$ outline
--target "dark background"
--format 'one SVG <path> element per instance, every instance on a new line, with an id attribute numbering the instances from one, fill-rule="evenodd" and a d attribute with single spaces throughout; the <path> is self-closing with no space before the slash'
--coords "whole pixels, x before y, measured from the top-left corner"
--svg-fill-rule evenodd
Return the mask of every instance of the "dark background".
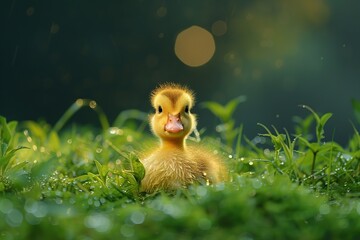
<path id="1" fill-rule="evenodd" d="M 1 56 L 0 114 L 11 120 L 45 119 L 52 125 L 77 98 L 89 98 L 97 101 L 112 122 L 122 110 L 134 108 L 150 112 L 149 92 L 160 83 L 169 81 L 187 84 L 196 92 L 197 102 L 212 100 L 224 103 L 239 95 L 246 95 L 248 99 L 236 112 L 237 122 L 245 124 L 245 134 L 251 138 L 264 131 L 255 123 L 273 124 L 280 129 L 286 126 L 291 132 L 293 126 L 292 117 L 296 115 L 304 116 L 309 113 L 297 106 L 305 103 L 321 113 L 334 112 L 329 123 L 327 135 L 331 138 L 331 129 L 335 128 L 335 139 L 345 143 L 353 133 L 350 122 L 353 118 L 351 98 L 360 99 L 360 50 L 360 21 L 359 17 L 360 2 L 356 0 L 340 1 L 311 0 L 293 1 L 286 0 L 266 1 L 255 0 L 163 1 L 127 0 L 95 1 L 13 0 L 1 2 L 1 13 L 3 20 L 0 42 Z M 198 25 L 211 32 L 213 23 L 219 20 L 226 22 L 228 31 L 222 36 L 215 36 L 216 50 L 214 57 L 205 65 L 195 68 L 184 65 L 174 54 L 174 45 L 177 34 L 192 25 Z M 212 130 L 217 121 L 209 112 L 197 106 L 195 110 L 199 115 L 199 126 Z M 75 119 L 82 123 L 92 123 L 97 121 L 96 115 L 83 110 Z"/>

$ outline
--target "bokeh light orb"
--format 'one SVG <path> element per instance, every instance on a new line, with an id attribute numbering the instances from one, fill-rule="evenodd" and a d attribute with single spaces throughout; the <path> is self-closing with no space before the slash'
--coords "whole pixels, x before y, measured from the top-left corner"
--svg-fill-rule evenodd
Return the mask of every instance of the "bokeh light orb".
<path id="1" fill-rule="evenodd" d="M 220 36 L 224 35 L 227 31 L 227 23 L 225 21 L 219 20 L 217 21 L 212 24 L 212 29 L 211 27 L 212 33 L 216 36 Z"/>
<path id="2" fill-rule="evenodd" d="M 175 43 L 175 53 L 178 58 L 185 64 L 191 67 L 198 67 L 203 65 L 210 61 L 214 54 L 216 49 L 215 45 L 215 41 L 213 36 L 210 32 L 203 28 L 195 25 L 184 30 L 178 34 Z"/>

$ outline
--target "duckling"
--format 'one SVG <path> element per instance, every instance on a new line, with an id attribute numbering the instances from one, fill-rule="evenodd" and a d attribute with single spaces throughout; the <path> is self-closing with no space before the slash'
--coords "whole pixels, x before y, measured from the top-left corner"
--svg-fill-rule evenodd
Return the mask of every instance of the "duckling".
<path id="1" fill-rule="evenodd" d="M 154 135 L 158 137 L 160 141 L 159 147 L 141 161 L 145 168 L 145 176 L 141 183 L 141 191 L 150 193 L 160 190 L 173 190 L 181 187 L 185 187 L 193 183 L 198 182 L 207 184 L 220 182 L 225 180 L 227 175 L 227 171 L 225 166 L 219 158 L 210 151 L 196 145 L 187 145 L 186 138 L 193 132 L 197 123 L 196 116 L 190 112 L 195 102 L 194 94 L 190 89 L 184 86 L 172 83 L 168 83 L 160 86 L 153 91 L 151 95 L 151 103 L 155 110 L 155 113 L 149 116 L 150 127 Z"/>

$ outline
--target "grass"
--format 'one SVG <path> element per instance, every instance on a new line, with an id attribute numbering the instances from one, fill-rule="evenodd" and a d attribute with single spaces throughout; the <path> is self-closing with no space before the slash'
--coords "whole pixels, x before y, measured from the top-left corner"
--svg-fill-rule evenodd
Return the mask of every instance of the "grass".
<path id="1" fill-rule="evenodd" d="M 354 133 L 346 147 L 334 142 L 334 136 L 328 136 L 324 129 L 327 122 L 332 117 L 331 113 L 320 115 L 308 106 L 301 106 L 309 115 L 304 118 L 296 118 L 293 135 L 284 128 L 281 132 L 273 126 L 269 127 L 259 123 L 260 134 L 252 140 L 243 135 L 243 125 L 236 126 L 233 114 L 238 106 L 245 98 L 240 96 L 223 106 L 213 102 L 207 102 L 202 105 L 220 119 L 219 136 L 201 135 L 201 142 L 216 150 L 224 159 L 230 170 L 231 181 L 213 186 L 196 185 L 170 193 L 161 192 L 149 195 L 138 193 L 139 185 L 145 173 L 144 169 L 138 157 L 139 153 L 154 143 L 154 137 L 146 130 L 147 114 L 136 110 L 123 111 L 112 125 L 95 101 L 81 99 L 75 102 L 54 126 L 41 122 L 28 121 L 19 123 L 0 117 L 0 239 L 209 239 L 355 239 L 360 233 L 360 136 L 358 132 L 360 105 L 356 100 L 352 101 L 357 123 L 353 123 Z M 89 107 L 98 113 L 100 128 L 68 124 L 70 118 L 82 107 Z M 199 141 L 199 132 L 189 141 Z"/>

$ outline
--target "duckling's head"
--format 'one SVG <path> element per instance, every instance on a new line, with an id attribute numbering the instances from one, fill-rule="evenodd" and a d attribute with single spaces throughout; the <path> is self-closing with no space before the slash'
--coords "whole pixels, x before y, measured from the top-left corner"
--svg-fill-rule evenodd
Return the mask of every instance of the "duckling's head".
<path id="1" fill-rule="evenodd" d="M 194 95 L 192 91 L 186 87 L 176 84 L 165 84 L 154 90 L 151 95 L 151 102 L 156 112 L 150 116 L 150 123 L 153 133 L 159 137 L 164 141 L 171 141 L 175 142 L 184 140 L 196 127 L 196 117 L 190 111 L 194 104 Z"/>

